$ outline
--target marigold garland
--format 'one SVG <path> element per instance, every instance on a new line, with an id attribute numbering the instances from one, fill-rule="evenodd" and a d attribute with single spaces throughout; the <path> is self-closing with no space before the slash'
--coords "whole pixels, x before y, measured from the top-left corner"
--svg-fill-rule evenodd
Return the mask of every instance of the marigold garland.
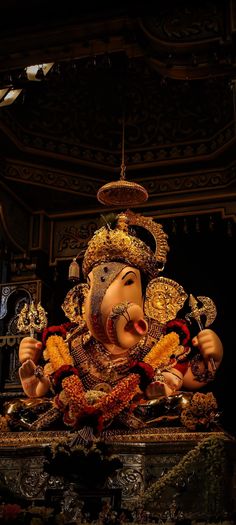
<path id="1" fill-rule="evenodd" d="M 179 335 L 175 332 L 167 334 L 160 339 L 152 348 L 148 354 L 144 357 L 143 361 L 151 366 L 155 369 L 167 366 L 170 364 L 170 358 L 173 354 L 176 357 L 182 354 L 185 350 L 183 346 L 179 344 Z"/>
<path id="2" fill-rule="evenodd" d="M 47 338 L 51 336 L 52 335 L 60 335 L 64 339 L 65 339 L 68 331 L 70 329 L 74 326 L 73 323 L 69 322 L 67 322 L 60 325 L 52 326 L 45 328 L 42 334 L 42 343 L 44 348 L 46 345 Z"/>
<path id="3" fill-rule="evenodd" d="M 53 372 L 57 371 L 61 366 L 65 365 L 73 365 L 73 360 L 69 352 L 68 346 L 61 336 L 55 335 L 51 335 L 46 342 L 46 348 L 44 351 L 44 357 L 46 361 L 49 360 L 52 366 Z"/>
<path id="4" fill-rule="evenodd" d="M 83 416 L 87 416 L 91 418 L 91 426 L 94 426 L 96 421 L 96 430 L 101 430 L 104 424 L 106 424 L 126 408 L 140 391 L 142 380 L 142 374 L 138 373 L 135 368 L 126 378 L 121 379 L 109 393 L 98 399 L 93 404 L 89 403 L 81 381 L 73 367 L 73 360 L 69 352 L 68 346 L 61 336 L 53 335 L 47 339 L 44 355 L 45 359 L 50 361 L 51 368 L 54 374 L 55 379 L 55 383 L 59 382 L 62 388 L 61 392 L 55 399 L 55 403 L 64 414 L 63 418 L 65 423 L 70 426 L 76 428 L 79 424 L 79 420 L 83 421 Z M 170 358 L 174 356 L 175 359 L 180 354 L 184 353 L 184 347 L 179 344 L 179 337 L 177 333 L 173 332 L 165 335 L 161 339 L 149 352 L 144 359 L 142 365 L 148 365 L 151 369 L 156 369 L 170 364 Z M 152 380 L 152 374 L 146 374 L 146 379 L 148 383 Z"/>
<path id="5" fill-rule="evenodd" d="M 139 376 L 136 374 L 131 374 L 126 378 L 120 380 L 118 384 L 114 387 L 112 391 L 102 398 L 95 406 L 102 411 L 102 418 L 103 422 L 108 421 L 112 418 L 119 414 L 139 392 Z"/>
<path id="6" fill-rule="evenodd" d="M 141 361 L 135 361 L 130 364 L 130 368 L 129 370 L 130 374 L 138 374 L 139 376 L 139 385 L 140 389 L 144 392 L 150 383 L 154 380 L 155 374 L 153 367 L 149 364 Z"/>
<path id="7" fill-rule="evenodd" d="M 63 389 L 61 393 L 55 398 L 55 402 L 59 409 L 64 412 L 64 421 L 67 425 L 75 427 L 77 425 L 80 418 L 85 415 L 91 415 L 95 421 L 94 415 L 98 415 L 96 422 L 96 426 L 101 430 L 104 424 L 111 420 L 122 411 L 135 396 L 139 391 L 139 383 L 140 379 L 138 374 L 131 374 L 126 378 L 120 380 L 118 384 L 114 387 L 110 393 L 106 394 L 91 405 L 87 401 L 86 395 L 83 388 L 82 383 L 78 376 L 74 375 L 63 379 L 62 383 Z"/>

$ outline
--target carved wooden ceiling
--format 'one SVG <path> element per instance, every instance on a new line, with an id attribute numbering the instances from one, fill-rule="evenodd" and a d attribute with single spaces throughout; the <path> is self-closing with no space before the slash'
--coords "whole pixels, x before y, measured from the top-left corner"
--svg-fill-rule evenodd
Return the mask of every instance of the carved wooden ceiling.
<path id="1" fill-rule="evenodd" d="M 0 89 L 10 83 L 23 91 L 12 105 L 0 108 L 0 159 L 2 187 L 23 203 L 30 211 L 44 210 L 48 215 L 93 212 L 101 209 L 96 199 L 96 192 L 102 184 L 119 178 L 121 159 L 122 119 L 125 114 L 125 154 L 127 179 L 138 181 L 146 187 L 150 196 L 147 207 L 164 210 L 183 209 L 192 205 L 210 207 L 227 203 L 227 213 L 235 212 L 236 176 L 234 95 L 233 82 L 236 77 L 236 9 L 234 0 L 184 1 L 159 0 L 154 8 L 147 9 L 144 2 L 112 2 L 88 3 L 82 7 L 68 0 L 64 6 L 57 2 L 8 0 L 1 9 L 0 32 Z M 42 81 L 29 81 L 24 76 L 24 68 L 29 65 L 53 62 L 54 66 Z"/>

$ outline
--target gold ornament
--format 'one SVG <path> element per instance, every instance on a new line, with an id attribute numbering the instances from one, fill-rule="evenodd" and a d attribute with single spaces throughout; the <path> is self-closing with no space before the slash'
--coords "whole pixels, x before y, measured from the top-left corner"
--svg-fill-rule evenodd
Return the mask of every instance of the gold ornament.
<path id="1" fill-rule="evenodd" d="M 45 309 L 41 306 L 40 302 L 35 306 L 33 300 L 30 304 L 26 303 L 19 314 L 18 318 L 17 327 L 19 332 L 24 333 L 30 332 L 30 337 L 34 337 L 35 332 L 41 332 L 47 325 L 47 319 Z"/>
<path id="2" fill-rule="evenodd" d="M 189 299 L 189 305 L 191 309 L 191 313 L 187 314 L 185 317 L 189 320 L 192 318 L 194 318 L 198 324 L 200 330 L 204 330 L 204 325 L 202 321 L 202 316 L 206 317 L 205 318 L 205 326 L 207 327 L 212 324 L 216 317 L 217 313 L 216 307 L 213 301 L 209 297 L 201 296 L 197 296 L 197 300 L 191 293 Z M 213 373 L 216 371 L 216 365 L 213 357 L 210 357 L 209 360 L 210 361 Z M 202 305 L 202 307 L 197 306 L 199 301 Z"/>
<path id="3" fill-rule="evenodd" d="M 83 259 L 83 272 L 85 279 L 94 266 L 106 262 L 116 261 L 124 262 L 139 269 L 144 271 L 151 278 L 157 276 L 159 271 L 163 269 L 169 249 L 167 241 L 167 235 L 164 233 L 161 225 L 154 222 L 152 218 L 139 215 L 128 210 L 117 216 L 117 224 L 113 230 L 108 224 L 108 227 L 103 227 L 96 231 L 89 243 Z M 140 239 L 137 233 L 137 227 L 143 232 L 153 239 L 154 251 L 144 241 Z"/>
<path id="4" fill-rule="evenodd" d="M 121 166 L 120 179 L 112 182 L 107 183 L 100 188 L 97 193 L 97 198 L 99 202 L 105 205 L 123 206 L 124 202 L 125 202 L 127 206 L 132 206 L 141 204 L 147 201 L 148 197 L 148 193 L 146 189 L 139 184 L 134 182 L 130 182 L 126 180 L 126 167 L 125 162 L 124 141 L 124 137 L 125 125 L 123 117 L 122 128 L 122 159 Z"/>
<path id="5" fill-rule="evenodd" d="M 99 202 L 105 205 L 123 206 L 124 202 L 129 206 L 132 206 L 144 203 L 148 198 L 148 193 L 144 187 L 137 183 L 121 179 L 116 181 L 110 182 L 104 185 L 98 190 L 97 194 L 97 198 Z"/>
<path id="6" fill-rule="evenodd" d="M 163 277 L 159 277 L 154 279 L 149 283 L 146 291 L 145 308 L 145 314 L 149 317 L 163 324 L 175 318 L 177 313 L 183 306 L 185 301 L 188 297 L 182 286 L 173 280 Z"/>
<path id="7" fill-rule="evenodd" d="M 69 272 L 68 279 L 74 281 L 78 281 L 80 277 L 80 269 L 76 259 L 75 257 L 72 262 L 70 264 L 69 268 Z"/>
<path id="8" fill-rule="evenodd" d="M 213 301 L 209 297 L 201 296 L 197 296 L 197 301 L 192 294 L 190 294 L 189 299 L 189 304 L 192 312 L 186 315 L 186 319 L 190 320 L 190 318 L 194 318 L 197 322 L 200 329 L 203 330 L 204 326 L 201 319 L 203 315 L 205 318 L 205 326 L 207 327 L 212 324 L 216 317 L 217 313 L 216 307 Z M 202 303 L 201 307 L 198 306 L 198 302 Z"/>
<path id="9" fill-rule="evenodd" d="M 84 311 L 84 304 L 89 288 L 87 284 L 80 284 L 75 286 L 68 292 L 62 305 L 62 308 L 66 316 L 71 322 L 76 322 L 77 326 L 82 328 L 85 324 Z"/>

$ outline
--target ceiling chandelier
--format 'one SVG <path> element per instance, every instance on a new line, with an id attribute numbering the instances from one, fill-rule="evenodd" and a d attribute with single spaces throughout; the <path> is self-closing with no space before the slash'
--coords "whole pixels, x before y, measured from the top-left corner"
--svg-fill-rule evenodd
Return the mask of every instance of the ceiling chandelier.
<path id="1" fill-rule="evenodd" d="M 126 180 L 126 170 L 124 148 L 124 120 L 123 118 L 122 135 L 122 161 L 121 166 L 120 179 L 108 183 L 104 185 L 98 190 L 97 194 L 97 198 L 99 202 L 105 205 L 122 206 L 132 206 L 141 204 L 145 202 L 148 198 L 148 193 L 146 189 L 138 183 L 129 181 Z"/>

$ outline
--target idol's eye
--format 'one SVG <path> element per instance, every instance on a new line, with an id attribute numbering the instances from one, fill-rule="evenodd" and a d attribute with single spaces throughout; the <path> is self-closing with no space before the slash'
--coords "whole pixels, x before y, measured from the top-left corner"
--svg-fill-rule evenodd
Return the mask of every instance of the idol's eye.
<path id="1" fill-rule="evenodd" d="M 131 278 L 127 279 L 127 280 L 124 284 L 124 286 L 129 286 L 133 284 L 134 283 L 134 279 Z"/>

